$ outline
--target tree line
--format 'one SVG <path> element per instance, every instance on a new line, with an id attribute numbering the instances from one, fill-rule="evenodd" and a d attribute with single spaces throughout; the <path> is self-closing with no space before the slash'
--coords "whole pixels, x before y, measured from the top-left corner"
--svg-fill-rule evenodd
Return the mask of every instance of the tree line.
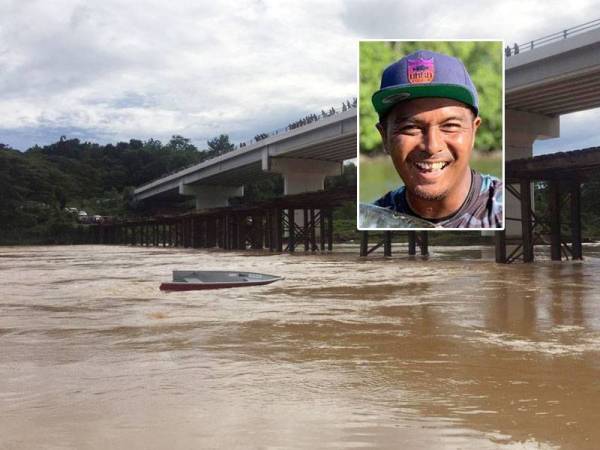
<path id="1" fill-rule="evenodd" d="M 22 152 L 0 143 L 0 244 L 37 243 L 57 243 L 55 237 L 61 235 L 76 224 L 74 218 L 65 211 L 67 207 L 84 210 L 89 214 L 124 217 L 144 214 L 144 206 L 132 201 L 133 189 L 167 174 L 221 155 L 235 149 L 228 136 L 223 134 L 207 141 L 207 149 L 200 150 L 183 136 L 175 135 L 166 144 L 153 138 L 145 141 L 134 139 L 124 142 L 104 145 L 63 137 L 57 142 L 44 146 L 35 146 Z M 263 200 L 283 193 L 283 182 L 281 176 L 271 176 L 246 186 L 243 202 Z M 194 202 L 183 196 L 179 203 L 169 204 L 168 213 L 180 212 L 194 207 Z M 354 176 L 346 174 L 334 183 L 356 182 L 355 169 Z"/>

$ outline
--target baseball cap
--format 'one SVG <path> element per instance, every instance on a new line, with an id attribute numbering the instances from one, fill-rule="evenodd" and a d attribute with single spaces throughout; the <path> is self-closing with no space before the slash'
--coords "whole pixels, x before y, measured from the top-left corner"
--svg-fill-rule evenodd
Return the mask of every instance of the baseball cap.
<path id="1" fill-rule="evenodd" d="M 373 105 L 381 118 L 399 102 L 417 98 L 432 97 L 450 98 L 462 102 L 478 113 L 478 97 L 476 89 L 462 61 L 454 57 L 426 50 L 419 50 L 404 57 L 387 67 L 382 74 L 380 90 L 375 93 L 372 98 Z"/>

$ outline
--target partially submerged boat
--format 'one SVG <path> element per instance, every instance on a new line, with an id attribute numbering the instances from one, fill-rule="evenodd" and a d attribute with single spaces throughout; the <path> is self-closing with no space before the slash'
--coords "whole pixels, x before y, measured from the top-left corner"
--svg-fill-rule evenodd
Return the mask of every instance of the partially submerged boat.
<path id="1" fill-rule="evenodd" d="M 223 271 L 189 271 L 182 270 L 178 271 L 173 271 L 173 281 L 160 284 L 160 290 L 167 291 L 176 291 L 199 290 L 216 289 L 264 285 L 283 279 L 282 277 L 264 274 L 247 272 Z"/>

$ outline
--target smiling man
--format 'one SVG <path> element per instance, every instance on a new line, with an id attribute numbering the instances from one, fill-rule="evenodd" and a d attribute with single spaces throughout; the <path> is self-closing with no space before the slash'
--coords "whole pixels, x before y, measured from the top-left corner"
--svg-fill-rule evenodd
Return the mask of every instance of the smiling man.
<path id="1" fill-rule="evenodd" d="M 450 56 L 423 50 L 411 54 L 388 66 L 383 73 L 380 90 L 374 94 L 372 100 L 379 117 L 378 127 L 385 151 L 390 154 L 393 164 L 405 185 L 379 198 L 374 204 L 400 213 L 422 218 L 446 228 L 502 228 L 502 182 L 496 178 L 478 173 L 471 169 L 469 164 L 477 130 L 481 123 L 478 113 L 478 98 L 476 89 L 469 74 L 460 60 Z"/>

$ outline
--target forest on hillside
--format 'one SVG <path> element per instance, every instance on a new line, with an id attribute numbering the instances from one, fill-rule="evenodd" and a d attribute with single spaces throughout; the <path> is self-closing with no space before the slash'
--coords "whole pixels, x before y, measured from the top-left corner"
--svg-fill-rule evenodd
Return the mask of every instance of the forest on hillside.
<path id="1" fill-rule="evenodd" d="M 131 199 L 134 188 L 172 172 L 236 149 L 226 134 L 207 141 L 207 149 L 199 150 L 186 137 L 174 136 L 166 143 L 153 139 L 142 141 L 134 139 L 129 141 L 103 145 L 72 139 L 61 138 L 58 142 L 45 146 L 34 146 L 23 153 L 0 143 L 0 244 L 51 243 L 60 243 L 59 236 L 64 236 L 69 229 L 77 226 L 76 218 L 68 210 L 86 211 L 88 215 L 96 215 L 124 218 L 147 214 L 146 205 L 137 204 Z M 283 183 L 281 177 L 271 177 L 246 186 L 243 202 L 253 202 L 283 194 Z M 354 186 L 356 182 L 356 171 L 354 165 L 345 166 L 344 174 L 329 181 L 328 186 Z M 194 207 L 194 201 L 182 196 L 181 202 L 171 205 L 165 213 L 175 213 L 187 211 Z"/>

